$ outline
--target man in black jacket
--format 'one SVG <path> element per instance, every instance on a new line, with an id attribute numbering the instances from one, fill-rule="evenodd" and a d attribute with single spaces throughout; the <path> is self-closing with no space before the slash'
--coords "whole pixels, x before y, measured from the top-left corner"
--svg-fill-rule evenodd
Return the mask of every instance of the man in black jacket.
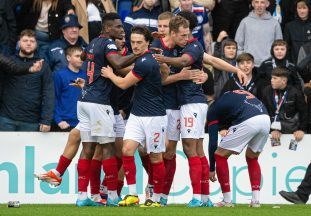
<path id="1" fill-rule="evenodd" d="M 293 133 L 295 140 L 298 141 L 302 140 L 304 134 L 307 130 L 307 108 L 304 99 L 303 93 L 292 86 L 287 84 L 288 77 L 290 73 L 287 68 L 283 68 L 278 67 L 272 70 L 271 85 L 266 87 L 263 92 L 262 102 L 263 102 L 267 109 L 272 122 L 271 129 L 271 136 L 273 140 L 279 140 L 282 133 Z"/>
<path id="2" fill-rule="evenodd" d="M 47 64 L 43 64 L 42 69 L 37 73 L 23 75 L 19 76 L 7 74 L 6 80 L 3 91 L 3 102 L 0 108 L 0 131 L 39 131 L 46 132 L 50 130 L 50 124 L 53 116 L 54 96 L 53 81 L 52 74 Z M 34 55 L 36 47 L 35 33 L 31 30 L 24 30 L 21 34 L 19 44 L 21 49 L 14 59 L 19 64 L 31 64 L 39 60 Z"/>

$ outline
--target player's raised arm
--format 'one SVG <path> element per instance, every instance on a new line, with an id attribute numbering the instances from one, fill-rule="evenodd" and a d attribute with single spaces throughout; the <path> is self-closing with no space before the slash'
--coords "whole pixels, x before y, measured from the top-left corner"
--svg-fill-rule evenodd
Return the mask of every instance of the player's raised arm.
<path id="1" fill-rule="evenodd" d="M 204 53 L 203 60 L 203 61 L 205 64 L 209 64 L 213 66 L 215 68 L 224 71 L 229 71 L 237 74 L 238 77 L 241 83 L 244 85 L 247 83 L 245 83 L 246 79 L 246 76 L 241 70 L 236 67 L 235 67 L 223 60 L 219 58 L 213 56 L 206 53 Z"/>

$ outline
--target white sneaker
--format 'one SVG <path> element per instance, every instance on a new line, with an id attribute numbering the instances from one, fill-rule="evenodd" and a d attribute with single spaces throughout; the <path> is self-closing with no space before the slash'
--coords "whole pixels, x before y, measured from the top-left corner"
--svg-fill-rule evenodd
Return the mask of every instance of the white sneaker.
<path id="1" fill-rule="evenodd" d="M 234 207 L 234 204 L 231 202 L 226 202 L 223 200 L 217 203 L 214 203 L 214 207 Z"/>
<path id="2" fill-rule="evenodd" d="M 260 201 L 251 201 L 250 205 L 248 206 L 250 207 L 257 208 L 261 207 L 260 203 L 258 202 Z"/>

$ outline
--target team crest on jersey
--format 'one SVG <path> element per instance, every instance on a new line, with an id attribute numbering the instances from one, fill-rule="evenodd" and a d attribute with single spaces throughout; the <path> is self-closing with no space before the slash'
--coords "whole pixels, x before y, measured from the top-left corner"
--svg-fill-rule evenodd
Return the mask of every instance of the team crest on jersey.
<path id="1" fill-rule="evenodd" d="M 202 23 L 203 21 L 203 17 L 201 16 L 197 16 L 198 23 Z"/>
<path id="2" fill-rule="evenodd" d="M 111 44 L 107 45 L 108 49 L 117 49 L 116 45 L 114 44 Z"/>
<path id="3" fill-rule="evenodd" d="M 191 131 L 191 129 L 187 129 L 187 132 L 190 133 Z"/>
<path id="4" fill-rule="evenodd" d="M 140 62 L 143 62 L 147 59 L 145 57 L 141 59 L 143 60 Z"/>
<path id="5" fill-rule="evenodd" d="M 194 117 L 197 118 L 197 113 L 193 113 Z"/>
<path id="6" fill-rule="evenodd" d="M 64 51 L 63 50 L 62 48 L 60 51 L 59 49 L 59 53 L 62 55 Z"/>

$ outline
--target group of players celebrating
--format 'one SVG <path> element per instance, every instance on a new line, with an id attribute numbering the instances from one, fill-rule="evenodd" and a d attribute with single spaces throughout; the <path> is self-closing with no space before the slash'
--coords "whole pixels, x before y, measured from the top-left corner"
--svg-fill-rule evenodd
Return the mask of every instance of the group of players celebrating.
<path id="1" fill-rule="evenodd" d="M 258 158 L 268 137 L 270 126 L 270 121 L 265 108 L 262 103 L 247 91 L 241 90 L 226 93 L 215 102 L 208 111 L 207 98 L 202 89 L 202 85 L 209 77 L 202 71 L 203 63 L 207 63 L 216 68 L 238 74 L 242 82 L 245 75 L 240 70 L 221 60 L 205 53 L 201 45 L 192 35 L 192 29 L 196 26 L 197 18 L 192 12 L 182 12 L 176 16 L 169 12 L 163 12 L 158 19 L 158 32 L 152 34 L 158 37 L 153 41 L 152 35 L 146 27 L 136 26 L 132 28 L 130 39 L 133 54 L 128 54 L 124 44 L 124 31 L 120 17 L 114 13 L 106 14 L 103 20 L 102 34 L 91 42 L 86 50 L 87 80 L 77 79 L 75 85 L 82 87 L 82 91 L 77 106 L 79 124 L 69 133 L 68 142 L 56 168 L 46 173 L 37 175 L 38 179 L 56 186 L 61 184 L 62 176 L 76 154 L 81 140 L 83 146 L 78 163 L 78 193 L 77 206 L 131 206 L 139 204 L 136 183 L 136 169 L 134 154 L 138 150 L 148 177 L 147 196 L 143 207 L 159 207 L 167 205 L 168 197 L 176 169 L 176 144 L 181 139 L 183 150 L 188 160 L 193 196 L 187 207 L 233 207 L 230 192 L 229 173 L 227 160 L 230 155 L 239 153 L 247 146 L 246 157 L 253 194 L 250 207 L 260 207 L 259 196 L 261 174 Z M 130 114 L 127 120 L 120 114 L 116 104 L 125 90 L 134 86 L 134 92 L 131 102 Z M 209 194 L 209 180 L 216 181 L 215 170 L 222 190 L 224 198 L 221 202 L 212 204 Z M 204 152 L 203 146 L 204 130 L 207 119 L 209 127 L 209 164 Z M 217 148 L 218 127 L 225 122 L 230 122 L 230 129 Z M 120 195 L 123 185 L 124 175 L 129 189 L 129 194 L 122 199 Z M 105 174 L 104 181 L 100 182 L 101 166 Z M 90 183 L 91 199 L 87 196 L 87 188 Z"/>

